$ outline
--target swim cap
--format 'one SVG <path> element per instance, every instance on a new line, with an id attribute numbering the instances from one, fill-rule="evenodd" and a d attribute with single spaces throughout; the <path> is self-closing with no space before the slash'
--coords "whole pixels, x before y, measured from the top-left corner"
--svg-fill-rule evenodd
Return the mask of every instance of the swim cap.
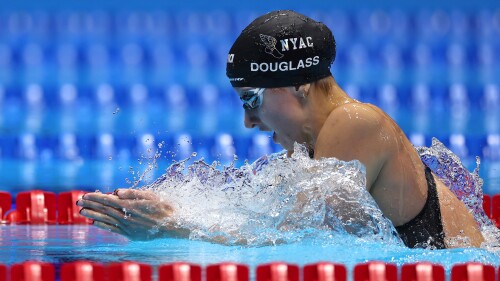
<path id="1" fill-rule="evenodd" d="M 335 58 L 336 52 L 335 40 L 330 29 L 322 23 L 317 22 L 306 16 L 289 10 L 275 11 L 259 17 L 246 27 L 235 41 L 228 54 L 226 73 L 233 87 L 255 87 L 272 88 L 303 85 L 331 75 L 330 67 Z"/>

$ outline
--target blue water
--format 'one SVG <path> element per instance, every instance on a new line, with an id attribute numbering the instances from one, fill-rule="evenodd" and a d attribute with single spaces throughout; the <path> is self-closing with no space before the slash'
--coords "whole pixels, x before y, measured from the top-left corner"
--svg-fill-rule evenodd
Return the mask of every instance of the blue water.
<path id="1" fill-rule="evenodd" d="M 239 262 L 252 266 L 273 261 L 283 261 L 303 265 L 309 263 L 321 261 L 332 261 L 342 263 L 351 269 L 355 264 L 373 260 L 388 262 L 399 265 L 421 261 L 428 261 L 441 264 L 449 271 L 453 265 L 460 263 L 471 261 L 479 262 L 496 266 L 500 266 L 500 257 L 483 249 L 457 249 L 432 251 L 419 249 L 409 249 L 405 247 L 340 237 L 337 241 L 306 240 L 285 245 L 254 247 L 226 246 L 205 242 L 180 239 L 162 239 L 145 242 L 130 242 L 121 236 L 100 229 L 93 226 L 35 226 L 14 225 L 10 226 L 0 226 L 0 263 L 9 265 L 29 260 L 35 260 L 49 262 L 57 264 L 78 260 L 88 260 L 105 263 L 129 260 L 142 262 L 153 265 L 179 261 L 187 261 L 203 265 L 227 261 Z"/>
<path id="2" fill-rule="evenodd" d="M 223 171 L 204 165 L 186 166 L 191 174 L 179 174 L 185 167 L 171 167 L 168 172 L 169 177 L 159 179 L 149 188 L 181 204 L 186 204 L 189 210 L 181 212 L 182 223 L 191 223 L 197 233 L 189 239 L 161 239 L 144 242 L 132 242 L 121 236 L 92 226 L 34 225 L 0 225 L 0 263 L 9 265 L 27 260 L 38 260 L 57 264 L 78 260 L 89 260 L 104 263 L 130 260 L 156 265 L 178 261 L 186 261 L 204 265 L 226 261 L 244 263 L 252 267 L 272 261 L 283 261 L 300 265 L 321 261 L 343 262 L 350 270 L 356 264 L 373 260 L 377 260 L 400 265 L 422 261 L 442 264 L 449 273 L 452 265 L 472 261 L 499 266 L 498 241 L 481 248 L 463 248 L 442 250 L 411 249 L 404 247 L 392 233 L 392 226 L 381 216 L 364 186 L 364 169 L 357 161 L 343 162 L 332 158 L 319 161 L 309 159 L 306 151 L 296 145 L 294 155 L 291 159 L 283 158 L 278 154 L 240 169 L 238 178 L 227 179 L 236 171 L 227 166 Z M 295 214 L 292 208 L 297 191 L 304 191 L 306 197 L 326 191 L 313 189 L 307 196 L 308 189 L 339 178 L 344 186 L 349 186 L 350 194 L 345 194 L 328 186 L 324 188 L 341 198 L 356 197 L 360 206 L 359 213 L 367 213 L 376 225 L 368 224 L 354 235 L 347 234 L 342 228 L 346 222 L 340 222 L 330 230 L 322 227 L 321 210 L 322 198 L 314 197 L 302 208 L 316 211 Z M 436 141 L 432 148 L 419 148 L 422 157 L 432 164 L 431 168 L 441 167 L 441 172 L 447 167 L 455 168 L 447 175 L 453 178 L 453 173 L 463 176 L 471 175 L 460 169 L 460 162 Z M 219 227 L 216 234 L 240 227 L 238 235 L 248 239 L 253 238 L 255 242 L 249 246 L 230 246 L 201 241 L 210 236 L 214 221 Z M 480 179 L 471 177 L 470 190 L 454 184 L 463 197 L 470 197 L 468 208 L 482 203 L 471 198 L 480 191 Z M 203 206 L 194 204 L 198 195 L 205 198 Z M 324 171 L 315 174 L 307 169 Z M 482 228 L 495 238 L 495 233 Z M 283 227 L 281 222 L 287 222 L 288 226 Z M 268 177 L 258 175 L 264 172 Z M 287 175 L 277 179 L 278 175 Z M 262 228 L 255 227 L 258 223 Z"/>

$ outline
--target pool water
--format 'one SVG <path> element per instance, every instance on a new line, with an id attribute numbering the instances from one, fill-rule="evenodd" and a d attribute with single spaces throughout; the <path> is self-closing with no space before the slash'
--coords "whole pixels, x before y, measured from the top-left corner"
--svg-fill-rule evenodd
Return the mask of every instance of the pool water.
<path id="1" fill-rule="evenodd" d="M 104 263 L 125 261 L 130 260 L 155 265 L 179 261 L 186 261 L 202 265 L 231 261 L 246 264 L 252 267 L 272 261 L 282 261 L 301 265 L 321 261 L 333 261 L 344 264 L 351 270 L 355 264 L 375 260 L 400 265 L 422 261 L 427 261 L 443 265 L 449 274 L 452 265 L 471 261 L 494 265 L 497 268 L 500 264 L 500 256 L 486 250 L 474 248 L 466 249 L 433 250 L 411 249 L 402 246 L 366 241 L 345 236 L 329 241 L 319 239 L 305 240 L 295 243 L 280 245 L 255 247 L 227 246 L 205 242 L 182 239 L 160 239 L 146 242 L 130 241 L 123 237 L 93 226 L 41 225 L 11 225 L 0 227 L 0 263 L 9 265 L 30 260 L 35 260 L 59 264 L 79 260 L 86 260 Z"/>
<path id="2" fill-rule="evenodd" d="M 308 157 L 306 150 L 296 145 L 294 157 L 287 158 L 281 154 L 275 154 L 237 170 L 230 167 L 220 170 L 199 161 L 187 166 L 179 165 L 168 168 L 166 175 L 151 185 L 150 189 L 177 202 L 181 206 L 186 206 L 177 219 L 190 226 L 194 234 L 188 239 L 159 239 L 151 241 L 130 241 L 125 237 L 88 225 L 0 225 L 0 263 L 8 265 L 34 260 L 59 264 L 79 260 L 88 260 L 102 263 L 133 261 L 154 265 L 185 261 L 204 266 L 227 261 L 245 264 L 252 267 L 269 262 L 278 261 L 302 265 L 323 261 L 331 261 L 344 264 L 351 270 L 357 264 L 375 260 L 398 265 L 425 261 L 443 265 L 448 274 L 454 265 L 467 262 L 477 262 L 500 267 L 500 253 L 498 245 L 498 230 L 483 220 L 483 234 L 487 234 L 489 244 L 481 248 L 461 248 L 441 250 L 415 249 L 406 248 L 393 233 L 393 227 L 377 210 L 376 205 L 364 188 L 364 169 L 357 161 L 345 162 L 334 159 L 313 160 Z M 473 200 L 482 194 L 480 179 L 473 173 L 464 173 L 460 161 L 436 140 L 432 148 L 419 148 L 422 157 L 431 168 L 455 167 L 453 171 L 444 176 L 448 176 L 455 193 L 468 202 L 467 206 L 473 210 L 481 201 Z M 358 205 L 357 211 L 370 216 L 368 220 L 375 223 L 361 226 L 366 232 L 361 231 L 353 235 L 343 230 L 347 223 L 339 221 L 332 229 L 323 228 L 322 210 L 323 199 L 312 195 L 320 193 L 326 196 L 329 189 L 337 197 L 354 196 Z M 217 244 L 203 241 L 224 232 L 228 237 L 236 235 L 253 242 L 246 246 Z M 291 207 L 298 191 L 306 192 L 312 188 L 311 199 L 303 208 L 316 211 L 299 213 L 296 217 Z M 340 179 L 343 187 L 349 186 L 350 194 L 339 193 L 342 189 L 335 188 L 335 182 Z M 465 190 L 462 184 L 465 177 L 471 181 Z M 474 214 L 481 222 L 482 211 Z M 319 170 L 323 173 L 310 173 L 308 169 Z M 290 223 L 291 227 L 282 227 L 283 222 Z M 212 229 L 215 224 L 218 228 L 214 235 Z M 188 175 L 181 172 L 188 169 Z M 333 188 L 326 183 L 333 182 Z M 326 186 L 322 190 L 316 186 Z"/>
<path id="3" fill-rule="evenodd" d="M 0 264 L 10 265 L 31 260 L 47 262 L 57 265 L 74 261 L 84 260 L 107 264 L 112 262 L 133 261 L 155 266 L 175 262 L 184 261 L 204 266 L 228 261 L 249 265 L 253 275 L 256 265 L 277 261 L 295 264 L 301 266 L 322 261 L 329 261 L 344 264 L 351 273 L 356 264 L 375 260 L 400 265 L 420 262 L 429 262 L 443 265 L 449 277 L 454 265 L 471 262 L 500 266 L 500 253 L 498 245 L 498 231 L 482 231 L 489 235 L 488 244 L 482 248 L 461 248 L 441 250 L 411 249 L 404 246 L 394 234 L 392 225 L 382 214 L 365 188 L 364 167 L 356 161 L 345 162 L 334 159 L 313 160 L 309 158 L 306 149 L 296 145 L 294 157 L 288 158 L 279 152 L 237 169 L 229 165 L 220 169 L 202 162 L 189 162 L 169 167 L 165 174 L 147 188 L 177 203 L 176 210 L 184 206 L 177 218 L 193 230 L 190 239 L 159 239 L 151 241 L 130 241 L 124 237 L 90 225 L 0 225 Z M 482 195 L 480 179 L 462 169 L 461 161 L 436 140 L 431 148 L 418 148 L 422 158 L 429 167 L 443 171 L 450 167 L 456 168 L 441 176 L 449 176 L 449 184 L 457 195 L 468 202 L 468 207 L 473 209 L 482 203 L 476 200 L 478 195 Z M 344 231 L 345 222 L 340 222 L 331 229 L 323 228 L 324 197 L 333 195 L 347 199 L 354 196 L 357 212 L 369 216 L 370 224 L 363 225 L 355 236 Z M 235 227 L 237 237 L 247 239 L 250 245 L 223 245 L 203 241 L 222 233 L 228 237 L 234 236 Z M 295 214 L 292 208 L 297 192 L 309 192 L 310 199 L 303 209 L 315 211 Z M 469 180 L 466 191 L 463 185 L 465 177 Z M 291 223 L 291 227 L 281 227 L 283 222 Z M 480 219 L 483 211 L 474 214 Z M 212 230 L 214 225 L 218 227 L 215 235 Z M 347 189 L 351 193 L 345 194 L 340 191 Z M 310 173 L 317 169 L 322 173 Z"/>

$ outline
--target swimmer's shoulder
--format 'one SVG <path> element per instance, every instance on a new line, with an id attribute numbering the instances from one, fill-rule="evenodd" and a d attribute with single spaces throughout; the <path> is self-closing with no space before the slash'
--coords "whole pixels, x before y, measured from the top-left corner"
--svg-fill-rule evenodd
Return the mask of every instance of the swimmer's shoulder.
<path id="1" fill-rule="evenodd" d="M 346 108 L 350 109 L 354 111 L 358 111 L 358 112 L 372 115 L 376 115 L 381 118 L 385 117 L 382 110 L 373 104 L 360 102 L 358 101 L 353 101 L 355 102 L 350 102 L 343 105 L 341 106 L 345 108 Z M 341 107 L 337 107 L 340 108 L 342 108 Z"/>
<path id="2" fill-rule="evenodd" d="M 353 133 L 368 133 L 372 130 L 376 130 L 385 125 L 388 117 L 380 109 L 373 105 L 359 102 L 352 102 L 338 106 L 332 111 L 326 120 L 324 125 L 324 129 L 333 129 L 336 131 L 339 129 L 346 130 Z"/>
<path id="3" fill-rule="evenodd" d="M 342 105 L 336 108 L 332 111 L 321 129 L 316 141 L 315 148 L 315 158 L 332 157 L 345 161 L 358 160 L 365 166 L 367 173 L 367 188 L 369 190 L 377 178 L 380 171 L 392 154 L 394 147 L 391 136 L 386 135 L 385 117 L 377 108 L 368 104 L 359 103 L 355 102 Z"/>

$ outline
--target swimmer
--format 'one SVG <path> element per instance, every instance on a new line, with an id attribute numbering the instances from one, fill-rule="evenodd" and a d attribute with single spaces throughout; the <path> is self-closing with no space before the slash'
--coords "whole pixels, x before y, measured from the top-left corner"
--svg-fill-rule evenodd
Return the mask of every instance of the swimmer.
<path id="1" fill-rule="evenodd" d="M 293 11 L 274 11 L 256 19 L 243 30 L 230 49 L 227 61 L 227 76 L 243 103 L 246 127 L 273 132 L 273 140 L 285 148 L 289 155 L 293 154 L 294 143 L 304 144 L 309 150 L 310 156 L 316 159 L 334 157 L 344 161 L 359 160 L 366 168 L 366 187 L 386 217 L 391 220 L 403 242 L 409 247 L 427 247 L 442 249 L 457 246 L 453 239 L 467 237 L 468 245 L 457 245 L 479 247 L 484 240 L 477 223 L 465 206 L 424 164 L 416 150 L 400 128 L 385 112 L 373 105 L 360 102 L 351 98 L 339 86 L 329 70 L 336 57 L 336 45 L 331 31 L 325 25 Z M 161 226 L 162 229 L 151 230 L 175 212 L 167 202 L 162 202 L 152 192 L 119 188 L 113 196 L 96 193 L 88 193 L 77 204 L 84 207 L 81 214 L 94 220 L 94 225 L 126 236 L 132 239 L 144 240 L 162 237 L 189 237 L 189 229 L 179 229 L 174 222 Z M 123 209 L 132 216 L 125 219 Z"/>

